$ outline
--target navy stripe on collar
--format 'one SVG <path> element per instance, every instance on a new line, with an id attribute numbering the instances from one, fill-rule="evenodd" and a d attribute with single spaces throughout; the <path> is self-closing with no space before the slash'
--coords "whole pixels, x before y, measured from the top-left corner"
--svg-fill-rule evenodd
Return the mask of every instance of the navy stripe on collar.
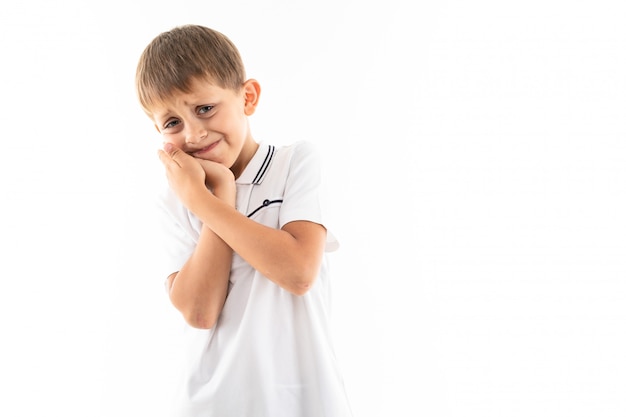
<path id="1" fill-rule="evenodd" d="M 275 152 L 275 147 L 271 144 L 268 149 L 268 152 L 263 163 L 260 168 L 253 180 L 252 183 L 255 184 L 260 184 L 266 173 Z"/>

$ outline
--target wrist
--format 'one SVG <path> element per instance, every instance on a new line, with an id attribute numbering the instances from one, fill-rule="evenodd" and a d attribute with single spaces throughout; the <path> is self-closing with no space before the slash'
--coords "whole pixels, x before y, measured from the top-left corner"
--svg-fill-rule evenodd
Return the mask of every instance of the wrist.
<path id="1" fill-rule="evenodd" d="M 227 203 L 233 207 L 235 206 L 236 196 L 236 189 L 235 182 L 231 184 L 220 184 L 220 186 L 214 188 L 213 191 L 214 196 Z"/>
<path id="2" fill-rule="evenodd" d="M 216 198 L 211 191 L 205 187 L 194 189 L 194 190 L 188 193 L 185 201 L 183 202 L 188 209 L 196 215 L 200 209 L 206 205 L 209 199 Z"/>

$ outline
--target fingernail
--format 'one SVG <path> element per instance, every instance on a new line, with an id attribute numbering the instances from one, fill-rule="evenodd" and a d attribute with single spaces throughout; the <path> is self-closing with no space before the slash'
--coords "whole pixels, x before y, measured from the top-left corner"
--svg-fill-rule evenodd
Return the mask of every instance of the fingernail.
<path id="1" fill-rule="evenodd" d="M 164 149 L 166 152 L 170 152 L 173 148 L 173 145 L 170 143 L 165 143 L 164 145 Z"/>

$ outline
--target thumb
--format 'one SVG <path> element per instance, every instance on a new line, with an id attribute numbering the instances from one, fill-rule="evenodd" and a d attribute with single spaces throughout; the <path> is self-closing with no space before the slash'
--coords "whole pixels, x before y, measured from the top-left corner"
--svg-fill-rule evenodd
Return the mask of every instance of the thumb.
<path id="1" fill-rule="evenodd" d="M 165 143 L 163 148 L 166 153 L 175 161 L 180 164 L 193 158 L 181 149 L 171 143 Z"/>
<path id="2" fill-rule="evenodd" d="M 174 154 L 177 149 L 177 147 L 171 143 L 167 142 L 163 144 L 163 150 L 171 156 Z"/>
<path id="3" fill-rule="evenodd" d="M 163 150 L 158 150 L 159 157 L 165 165 L 172 162 L 179 166 L 182 166 L 183 160 L 187 155 L 174 145 L 170 143 L 165 143 L 163 146 Z"/>

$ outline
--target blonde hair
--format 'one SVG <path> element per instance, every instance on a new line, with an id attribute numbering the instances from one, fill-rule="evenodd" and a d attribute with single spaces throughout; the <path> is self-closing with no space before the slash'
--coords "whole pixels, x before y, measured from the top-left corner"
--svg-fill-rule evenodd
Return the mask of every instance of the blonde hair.
<path id="1" fill-rule="evenodd" d="M 245 69 L 239 52 L 235 45 L 222 33 L 206 27 L 195 25 L 184 25 L 162 33 L 152 40 L 142 53 L 137 66 L 135 83 L 138 99 L 144 111 L 151 117 L 153 108 L 169 99 L 176 92 L 189 93 L 194 80 L 203 79 L 220 87 L 239 91 L 245 80 Z"/>

